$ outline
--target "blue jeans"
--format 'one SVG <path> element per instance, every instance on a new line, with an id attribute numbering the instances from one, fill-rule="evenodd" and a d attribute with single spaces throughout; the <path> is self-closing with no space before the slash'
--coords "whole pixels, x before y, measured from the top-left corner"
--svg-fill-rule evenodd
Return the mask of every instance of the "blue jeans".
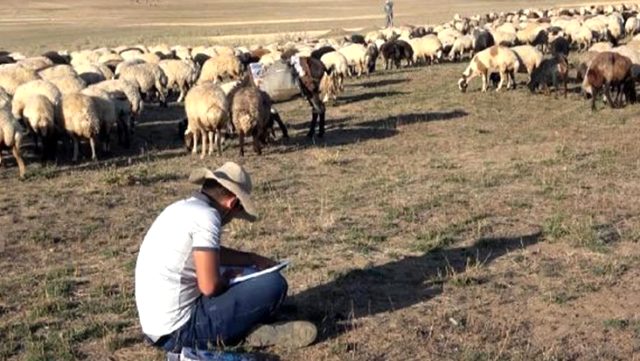
<path id="1" fill-rule="evenodd" d="M 173 332 L 168 339 L 161 344 L 157 345 L 166 351 L 179 353 L 183 347 L 205 350 L 224 345 L 232 345 L 242 341 L 255 326 L 271 317 L 286 297 L 288 286 L 286 281 L 280 273 L 275 272 L 242 282 L 231 287 L 222 294 L 215 297 L 201 297 L 197 299 L 189 321 L 179 329 Z"/>

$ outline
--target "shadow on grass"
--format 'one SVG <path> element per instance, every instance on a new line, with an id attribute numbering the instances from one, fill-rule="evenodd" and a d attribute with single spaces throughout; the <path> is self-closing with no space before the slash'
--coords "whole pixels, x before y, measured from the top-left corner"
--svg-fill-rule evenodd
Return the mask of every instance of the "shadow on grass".
<path id="1" fill-rule="evenodd" d="M 388 117 L 360 123 L 355 123 L 348 128 L 345 124 L 351 119 L 348 117 L 335 120 L 327 119 L 325 136 L 322 139 L 316 138 L 311 139 L 306 136 L 306 132 L 302 132 L 283 142 L 288 148 L 283 152 L 289 152 L 296 149 L 314 146 L 334 147 L 371 140 L 382 139 L 394 136 L 398 133 L 396 128 L 400 125 L 404 125 L 422 122 L 441 121 L 455 119 L 469 115 L 466 111 L 457 109 L 452 111 L 418 113 L 414 113 Z M 299 123 L 290 128 L 299 129 L 306 130 L 310 123 Z"/>
<path id="2" fill-rule="evenodd" d="M 374 92 L 351 95 L 344 96 L 344 95 L 339 96 L 339 97 L 335 103 L 335 106 L 340 106 L 373 99 L 380 98 L 384 98 L 397 95 L 409 94 L 405 92 L 393 91 L 381 91 L 379 92 Z"/>
<path id="3" fill-rule="evenodd" d="M 454 110 L 438 112 L 415 113 L 405 114 L 378 119 L 376 120 L 359 123 L 358 126 L 369 127 L 394 129 L 402 125 L 407 125 L 416 123 L 440 121 L 450 120 L 467 116 L 470 114 L 463 110 L 457 109 Z"/>
<path id="4" fill-rule="evenodd" d="M 462 273 L 469 267 L 477 267 L 469 260 L 475 260 L 485 266 L 508 253 L 522 249 L 538 243 L 541 239 L 542 233 L 540 229 L 530 233 L 511 237 L 484 238 L 478 240 L 470 247 L 462 247 L 446 249 L 437 249 L 415 257 L 409 257 L 393 262 L 369 268 L 352 270 L 330 282 L 301 292 L 292 298 L 299 315 L 315 322 L 323 332 L 320 336 L 320 341 L 332 338 L 349 330 L 353 320 L 380 313 L 398 310 L 429 300 L 441 294 L 443 290 L 443 285 L 448 279 L 447 275 Z M 477 285 L 488 280 L 474 280 Z"/>
<path id="5" fill-rule="evenodd" d="M 407 82 L 411 81 L 410 80 L 409 78 L 403 78 L 399 79 L 386 79 L 370 81 L 358 84 L 353 84 L 354 87 L 357 87 L 372 88 L 385 86 L 399 84 Z"/>

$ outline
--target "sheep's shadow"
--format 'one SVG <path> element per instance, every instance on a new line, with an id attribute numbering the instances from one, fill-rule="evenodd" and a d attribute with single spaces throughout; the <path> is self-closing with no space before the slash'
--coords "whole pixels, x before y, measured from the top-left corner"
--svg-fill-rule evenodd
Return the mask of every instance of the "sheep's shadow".
<path id="1" fill-rule="evenodd" d="M 392 96 L 408 94 L 407 92 L 402 92 L 396 91 L 390 90 L 392 91 L 385 91 L 373 92 L 351 95 L 343 95 L 339 96 L 335 103 L 336 106 L 340 106 L 373 99 L 380 98 L 384 98 Z"/>
<path id="2" fill-rule="evenodd" d="M 285 141 L 286 148 L 280 152 L 285 153 L 297 150 L 302 148 L 306 148 L 315 146 L 332 147 L 340 146 L 350 144 L 358 143 L 370 140 L 383 139 L 396 135 L 397 131 L 394 129 L 389 129 L 370 127 L 359 127 L 353 128 L 335 127 L 327 127 L 323 138 L 314 137 L 312 138 L 307 137 L 305 131 Z"/>
<path id="3" fill-rule="evenodd" d="M 373 88 L 391 85 L 401 84 L 402 83 L 409 82 L 412 80 L 408 78 L 402 78 L 400 79 L 385 79 L 369 81 L 361 83 L 356 83 L 350 84 L 347 86 L 354 87 Z"/>
<path id="4" fill-rule="evenodd" d="M 446 121 L 464 117 L 470 114 L 464 110 L 458 109 L 453 110 L 421 113 L 413 113 L 390 116 L 375 120 L 358 123 L 358 126 L 391 129 L 395 129 L 399 126 L 425 122 Z"/>
<path id="5" fill-rule="evenodd" d="M 372 140 L 383 139 L 394 136 L 398 133 L 397 127 L 414 123 L 450 120 L 463 117 L 469 115 L 465 110 L 455 109 L 450 111 L 418 113 L 403 114 L 374 120 L 357 123 L 349 123 L 350 118 L 341 118 L 336 124 L 331 120 L 327 121 L 325 134 L 323 138 L 310 138 L 306 137 L 306 130 L 309 124 L 308 122 L 302 123 L 297 123 L 293 129 L 299 129 L 303 130 L 292 137 L 282 142 L 286 147 L 281 153 L 289 152 L 297 149 L 316 146 L 332 147 Z"/>
<path id="6" fill-rule="evenodd" d="M 420 256 L 406 258 L 379 266 L 352 270 L 328 283 L 311 288 L 292 296 L 289 303 L 296 313 L 295 317 L 309 319 L 319 325 L 322 332 L 320 340 L 326 340 L 348 331 L 353 320 L 385 312 L 399 310 L 436 297 L 443 292 L 443 284 L 453 275 L 465 272 L 468 267 L 484 266 L 509 253 L 535 244 L 540 241 L 542 234 L 540 228 L 527 234 L 506 237 L 484 238 L 477 240 L 472 246 L 433 250 Z M 489 282 L 489 279 L 461 278 L 464 284 L 479 284 Z"/>
<path id="7" fill-rule="evenodd" d="M 326 119 L 326 128 L 334 127 L 346 124 L 354 118 L 350 116 L 345 117 Z M 308 130 L 309 122 L 297 122 L 299 123 L 287 124 L 287 130 Z"/>

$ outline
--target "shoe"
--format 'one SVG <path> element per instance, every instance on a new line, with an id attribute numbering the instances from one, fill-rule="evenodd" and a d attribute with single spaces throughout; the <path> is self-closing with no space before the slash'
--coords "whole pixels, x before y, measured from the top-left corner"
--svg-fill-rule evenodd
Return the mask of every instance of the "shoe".
<path id="1" fill-rule="evenodd" d="M 248 345 L 253 347 L 282 346 L 293 348 L 300 348 L 305 347 L 313 343 L 317 336 L 317 328 L 313 323 L 306 321 L 289 321 L 287 322 L 281 322 L 272 324 L 260 325 L 249 334 L 245 340 Z"/>

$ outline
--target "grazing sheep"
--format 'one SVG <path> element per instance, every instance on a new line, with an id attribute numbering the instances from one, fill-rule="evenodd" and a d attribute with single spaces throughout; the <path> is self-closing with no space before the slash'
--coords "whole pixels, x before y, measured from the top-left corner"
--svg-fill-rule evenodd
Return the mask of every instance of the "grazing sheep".
<path id="1" fill-rule="evenodd" d="M 19 120 L 23 118 L 23 111 L 29 98 L 34 95 L 43 95 L 48 98 L 55 108 L 60 102 L 61 94 L 58 88 L 51 82 L 43 80 L 34 80 L 18 87 L 12 100 L 12 113 L 15 118 Z"/>
<path id="2" fill-rule="evenodd" d="M 106 80 L 113 79 L 114 75 L 113 73 L 106 65 L 98 63 L 93 64 L 82 64 L 74 67 L 80 78 L 88 85 L 95 84 Z"/>
<path id="3" fill-rule="evenodd" d="M 362 75 L 366 70 L 367 58 L 367 49 L 364 45 L 360 44 L 350 44 L 338 50 L 338 52 L 344 56 L 347 61 L 349 68 L 349 76 L 357 75 L 358 77 Z"/>
<path id="4" fill-rule="evenodd" d="M 198 137 L 202 139 L 202 149 L 201 158 L 204 158 L 207 153 L 207 137 L 209 140 L 209 156 L 213 151 L 213 137 L 215 136 L 216 147 L 219 155 L 222 155 L 221 140 L 221 132 L 224 129 L 229 118 L 229 106 L 227 98 L 225 94 L 220 87 L 212 82 L 206 82 L 196 85 L 190 89 L 185 98 L 185 110 L 188 122 L 187 128 L 184 134 L 187 145 L 192 144 L 192 153 L 197 154 Z"/>
<path id="5" fill-rule="evenodd" d="M 0 152 L 4 149 L 10 149 L 19 167 L 19 177 L 23 179 L 26 169 L 21 153 L 21 146 L 23 135 L 21 128 L 8 109 L 0 109 Z M 0 153 L 0 166 L 2 162 L 2 157 Z"/>
<path id="6" fill-rule="evenodd" d="M 327 69 L 333 68 L 332 73 L 337 77 L 338 87 L 340 91 L 344 90 L 344 78 L 348 76 L 348 63 L 346 57 L 342 54 L 336 51 L 332 51 L 334 52 L 325 53 L 320 59 Z"/>
<path id="7" fill-rule="evenodd" d="M 38 71 L 38 74 L 42 79 L 47 80 L 57 77 L 70 76 L 77 76 L 77 73 L 72 66 L 68 65 L 54 65 L 52 66 Z"/>
<path id="8" fill-rule="evenodd" d="M 68 54 L 64 54 L 57 52 L 53 51 L 49 51 L 42 54 L 42 57 L 48 58 L 52 63 L 57 64 L 69 64 L 71 60 L 71 58 Z"/>
<path id="9" fill-rule="evenodd" d="M 187 47 L 179 45 L 178 45 L 171 48 L 172 51 L 178 59 L 185 60 L 193 60 L 191 53 L 191 49 Z"/>
<path id="10" fill-rule="evenodd" d="M 92 97 L 79 93 L 67 94 L 63 96 L 61 101 L 60 122 L 62 127 L 72 139 L 74 147 L 72 161 L 77 162 L 79 154 L 79 143 L 81 139 L 88 139 L 91 147 L 91 160 L 97 160 L 96 149 L 96 143 L 100 134 L 101 126 L 98 109 L 96 104 Z"/>
<path id="11" fill-rule="evenodd" d="M 217 82 L 222 81 L 225 76 L 234 79 L 239 78 L 242 73 L 242 65 L 236 56 L 232 54 L 222 54 L 209 58 L 204 64 L 197 82 L 199 84 L 210 81 Z"/>
<path id="12" fill-rule="evenodd" d="M 198 69 L 195 62 L 188 60 L 174 60 L 163 60 L 158 64 L 167 77 L 167 89 L 170 90 L 176 88 L 181 92 L 177 101 L 182 102 L 188 91 L 196 82 L 198 77 Z"/>
<path id="13" fill-rule="evenodd" d="M 259 63 L 265 66 L 266 67 L 270 66 L 282 59 L 282 53 L 278 51 L 270 51 L 269 53 L 265 54 L 260 58 Z"/>
<path id="14" fill-rule="evenodd" d="M 491 33 L 496 45 L 511 47 L 511 46 L 515 45 L 517 38 L 516 33 L 507 32 L 503 31 L 496 30 L 491 32 Z"/>
<path id="15" fill-rule="evenodd" d="M 31 69 L 37 72 L 38 71 L 51 66 L 55 64 L 48 58 L 44 57 L 33 57 L 31 58 L 22 59 L 16 63 L 22 66 Z"/>
<path id="16" fill-rule="evenodd" d="M 637 34 L 640 30 L 640 21 L 637 16 L 631 16 L 626 20 L 625 25 L 625 31 L 627 35 L 633 35 Z"/>
<path id="17" fill-rule="evenodd" d="M 562 55 L 556 55 L 550 58 L 543 59 L 539 67 L 534 70 L 532 74 L 531 80 L 528 86 L 531 92 L 535 92 L 540 85 L 544 88 L 547 95 L 549 94 L 549 84 L 553 85 L 556 91 L 556 97 L 559 90 L 559 82 L 562 81 L 564 86 L 564 96 L 566 99 L 568 90 L 567 86 L 569 66 L 566 57 Z"/>
<path id="18" fill-rule="evenodd" d="M 473 53 L 474 45 L 473 46 L 474 40 L 473 36 L 469 35 L 465 35 L 456 39 L 449 53 L 449 59 L 452 61 L 461 60 L 465 54 L 469 53 L 469 57 L 472 57 Z"/>
<path id="19" fill-rule="evenodd" d="M 489 31 L 477 29 L 473 31 L 473 52 L 478 53 L 483 50 L 495 45 L 495 42 L 493 36 Z"/>
<path id="20" fill-rule="evenodd" d="M 623 92 L 628 103 L 634 103 L 636 99 L 635 83 L 632 76 L 631 71 L 632 63 L 628 58 L 619 54 L 612 52 L 601 52 L 593 60 L 587 71 L 582 84 L 582 88 L 586 96 L 590 96 L 592 100 L 591 110 L 596 110 L 595 102 L 600 90 L 603 90 L 608 103 L 613 109 L 621 105 L 620 97 Z M 611 98 L 611 89 L 612 87 L 618 91 L 615 101 Z"/>
<path id="21" fill-rule="evenodd" d="M 429 35 L 419 38 L 410 39 L 409 42 L 413 50 L 413 62 L 417 64 L 419 62 L 426 64 L 432 64 L 439 60 L 441 60 L 443 55 L 443 46 L 439 39 L 433 35 Z"/>
<path id="22" fill-rule="evenodd" d="M 559 36 L 552 41 L 550 42 L 549 47 L 550 53 L 555 56 L 558 55 L 562 55 L 566 57 L 570 56 L 569 55 L 570 49 L 570 43 L 565 37 Z"/>
<path id="23" fill-rule="evenodd" d="M 331 46 L 323 46 L 323 47 L 316 49 L 311 52 L 310 56 L 316 59 L 321 60 L 322 56 L 328 53 L 334 52 L 337 50 Z"/>
<path id="24" fill-rule="evenodd" d="M 271 101 L 269 95 L 257 88 L 249 76 L 245 76 L 243 80 L 233 89 L 230 92 L 228 96 L 230 108 L 230 115 L 235 130 L 239 137 L 240 151 L 240 156 L 244 156 L 244 140 L 245 136 L 251 135 L 253 139 L 253 147 L 255 152 L 260 156 L 262 152 L 262 146 L 266 141 L 268 133 L 268 127 L 271 111 Z"/>
<path id="25" fill-rule="evenodd" d="M 366 62 L 366 67 L 368 74 L 371 74 L 375 72 L 376 65 L 377 59 L 379 55 L 379 51 L 376 45 L 374 44 L 368 44 L 367 46 L 365 58 Z"/>
<path id="26" fill-rule="evenodd" d="M 584 51 L 588 50 L 592 43 L 594 39 L 592 30 L 591 30 L 585 26 L 581 26 L 570 34 L 573 43 L 575 44 L 579 51 Z"/>
<path id="27" fill-rule="evenodd" d="M 541 51 L 530 45 L 522 45 L 511 48 L 518 58 L 519 63 L 520 67 L 517 71 L 521 73 L 527 73 L 529 77 L 527 84 L 531 79 L 531 75 L 535 69 L 539 66 L 543 59 L 543 55 Z"/>
<path id="28" fill-rule="evenodd" d="M 132 115 L 134 118 L 140 115 L 143 109 L 144 104 L 136 85 L 133 84 L 125 80 L 120 79 L 108 80 L 90 86 L 104 90 L 114 96 L 122 92 L 126 97 L 130 104 Z"/>
<path id="29" fill-rule="evenodd" d="M 19 86 L 28 82 L 41 79 L 40 77 L 34 70 L 26 68 L 16 64 L 11 64 L 0 67 L 0 85 L 8 94 L 13 96 Z"/>
<path id="30" fill-rule="evenodd" d="M 145 64 L 146 62 L 140 59 L 132 59 L 119 63 L 116 67 L 114 73 L 116 78 L 119 77 L 120 73 L 126 68 L 134 65 L 141 64 Z"/>
<path id="31" fill-rule="evenodd" d="M 493 46 L 478 53 L 473 57 L 470 63 L 463 73 L 461 78 L 458 82 L 459 89 L 463 92 L 467 89 L 469 80 L 477 76 L 482 76 L 482 92 L 486 92 L 488 76 L 492 71 L 498 71 L 500 74 L 500 83 L 495 91 L 501 91 L 505 78 L 507 78 L 507 88 L 511 87 L 515 88 L 516 85 L 514 73 L 520 66 L 517 56 L 511 49 L 501 46 Z"/>
<path id="32" fill-rule="evenodd" d="M 157 96 L 161 104 L 166 105 L 167 82 L 167 78 L 161 68 L 157 64 L 143 63 L 128 66 L 121 70 L 118 78 L 129 82 L 136 85 L 142 94 L 146 94 L 148 99 L 152 99 Z"/>
<path id="33" fill-rule="evenodd" d="M 59 77 L 53 77 L 48 79 L 48 81 L 55 85 L 59 90 L 61 94 L 78 93 L 87 86 L 83 80 L 77 76 L 61 76 Z"/>
<path id="34" fill-rule="evenodd" d="M 520 44 L 526 44 L 538 47 L 541 51 L 545 51 L 545 49 L 548 43 L 548 35 L 547 31 L 544 26 L 538 23 L 528 23 L 525 28 L 521 30 L 516 33 L 516 38 Z"/>
<path id="35" fill-rule="evenodd" d="M 401 60 L 405 59 L 407 62 L 407 66 L 413 65 L 413 50 L 410 44 L 402 40 L 391 40 L 384 44 L 380 50 L 382 54 L 385 61 L 385 70 L 391 69 L 391 65 L 395 65 L 398 70 L 400 68 Z"/>
<path id="36" fill-rule="evenodd" d="M 23 118 L 26 124 L 35 137 L 35 144 L 37 149 L 39 139 L 43 145 L 42 158 L 44 161 L 48 156 L 54 156 L 56 143 L 55 124 L 55 108 L 48 98 L 39 94 L 28 97 L 23 113 Z"/>
<path id="37" fill-rule="evenodd" d="M 101 139 L 108 144 L 110 135 L 113 129 L 117 129 L 118 135 L 118 143 L 128 148 L 130 146 L 131 122 L 132 113 L 130 103 L 123 92 L 109 92 L 94 86 L 83 90 L 81 93 L 92 97 L 96 103 L 99 118 L 101 122 Z"/>

